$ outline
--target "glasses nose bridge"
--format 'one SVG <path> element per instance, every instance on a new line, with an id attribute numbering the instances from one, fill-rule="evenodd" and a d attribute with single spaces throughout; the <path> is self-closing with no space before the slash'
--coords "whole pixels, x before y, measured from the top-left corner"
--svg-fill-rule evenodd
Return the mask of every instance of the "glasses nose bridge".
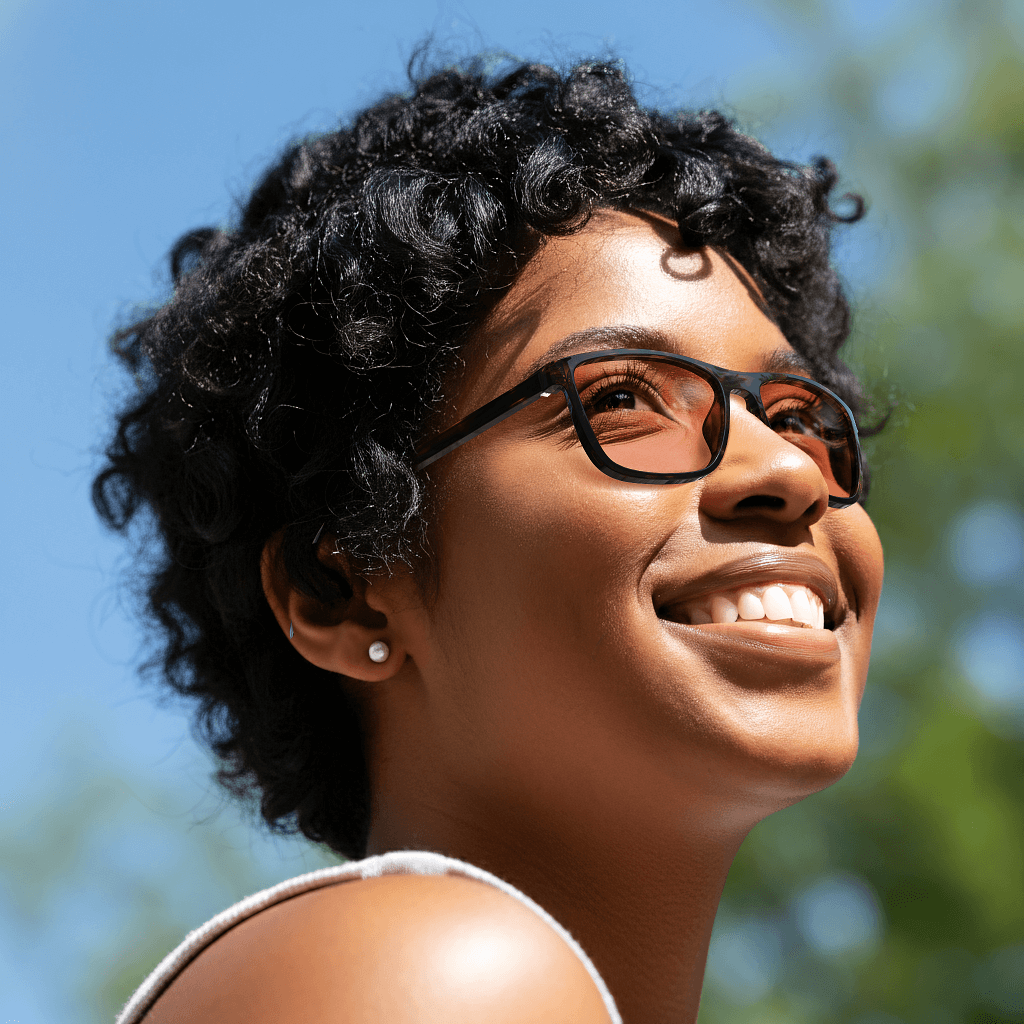
<path id="1" fill-rule="evenodd" d="M 760 387 L 763 382 L 763 374 L 751 372 L 728 372 L 719 374 L 729 396 L 736 394 L 742 397 L 748 411 L 764 423 L 770 425 L 760 395 Z"/>

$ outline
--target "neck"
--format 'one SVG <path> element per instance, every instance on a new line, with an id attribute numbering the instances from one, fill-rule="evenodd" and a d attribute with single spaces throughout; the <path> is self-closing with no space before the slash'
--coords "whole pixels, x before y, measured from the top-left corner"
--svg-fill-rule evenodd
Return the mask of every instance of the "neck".
<path id="1" fill-rule="evenodd" d="M 709 824 L 706 811 L 701 820 L 674 821 L 671 826 L 652 831 L 650 813 L 641 815 L 646 821 L 594 821 L 572 831 L 542 827 L 548 817 L 530 808 L 517 813 L 502 801 L 499 822 L 470 808 L 459 814 L 439 813 L 436 805 L 406 805 L 400 813 L 380 814 L 370 835 L 370 852 L 407 848 L 429 848 L 470 862 L 509 881 L 552 914 L 581 944 L 608 985 L 625 1020 L 633 1024 L 693 1024 L 696 1020 L 712 925 L 731 862 L 752 821 L 742 814 L 726 824 Z"/>

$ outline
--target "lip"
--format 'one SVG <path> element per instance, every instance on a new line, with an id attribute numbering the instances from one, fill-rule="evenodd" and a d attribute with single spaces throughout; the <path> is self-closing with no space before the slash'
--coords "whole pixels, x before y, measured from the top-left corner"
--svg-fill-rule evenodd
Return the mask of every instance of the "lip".
<path id="1" fill-rule="evenodd" d="M 665 612 L 675 605 L 682 605 L 716 592 L 774 583 L 798 584 L 808 587 L 820 597 L 825 608 L 826 626 L 825 631 L 805 630 L 779 626 L 774 629 L 804 634 L 823 632 L 830 635 L 841 625 L 846 613 L 846 606 L 834 571 L 817 556 L 798 551 L 773 550 L 757 552 L 722 564 L 697 577 L 680 584 L 667 583 L 652 594 L 655 611 L 660 619 L 682 625 Z M 745 635 L 734 622 L 729 627 L 689 626 L 685 628 L 732 635 Z M 760 628 L 760 633 L 764 633 L 765 623 L 749 623 Z M 751 631 L 754 637 L 761 634 Z"/>
<path id="2" fill-rule="evenodd" d="M 690 625 L 662 619 L 662 626 L 674 642 L 682 642 L 690 652 L 698 654 L 718 676 L 727 679 L 739 689 L 763 692 L 780 692 L 795 689 L 804 690 L 808 687 L 831 689 L 842 679 L 842 651 L 839 638 L 833 631 L 826 629 L 811 630 L 762 622 L 735 623 L 727 625 Z"/>

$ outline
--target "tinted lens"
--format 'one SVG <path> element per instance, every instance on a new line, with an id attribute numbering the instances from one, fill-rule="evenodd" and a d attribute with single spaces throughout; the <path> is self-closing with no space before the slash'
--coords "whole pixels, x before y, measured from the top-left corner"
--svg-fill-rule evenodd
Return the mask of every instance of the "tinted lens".
<path id="1" fill-rule="evenodd" d="M 860 472 L 858 452 L 853 425 L 847 413 L 832 395 L 811 386 L 792 381 L 767 382 L 761 386 L 760 395 L 771 426 L 781 436 L 808 454 L 817 465 L 827 483 L 830 495 L 834 497 L 849 497 L 858 489 Z"/>
<path id="2" fill-rule="evenodd" d="M 697 473 L 709 466 L 721 446 L 722 414 L 715 400 L 715 390 L 708 380 L 681 364 L 650 357 L 599 358 L 579 365 L 574 372 L 574 381 L 591 428 L 606 455 L 622 469 L 658 474 Z"/>

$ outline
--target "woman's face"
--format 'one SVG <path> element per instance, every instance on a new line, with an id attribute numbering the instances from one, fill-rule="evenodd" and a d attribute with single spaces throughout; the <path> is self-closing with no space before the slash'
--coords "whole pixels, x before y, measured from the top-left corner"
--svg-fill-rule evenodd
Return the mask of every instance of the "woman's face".
<path id="1" fill-rule="evenodd" d="M 438 503 L 434 543 L 439 572 L 422 639 L 410 651 L 429 697 L 434 768 L 482 796 L 546 793 L 562 810 L 590 796 L 685 809 L 689 797 L 756 817 L 840 778 L 856 755 L 858 708 L 867 671 L 871 630 L 882 581 L 882 555 L 876 532 L 863 508 L 827 509 L 827 488 L 814 462 L 733 401 L 731 433 L 722 465 L 700 481 L 671 486 L 628 484 L 611 479 L 592 465 L 567 424 L 564 398 L 557 393 L 512 416 L 439 461 L 429 470 Z M 761 310 L 755 288 L 717 252 L 682 252 L 674 226 L 659 217 L 606 212 L 575 236 L 549 239 L 485 322 L 467 351 L 467 370 L 442 426 L 448 426 L 524 379 L 537 362 L 596 347 L 583 339 L 569 351 L 558 343 L 587 328 L 639 328 L 661 334 L 671 351 L 735 370 L 804 369 L 776 325 Z M 760 621 L 706 622 L 714 604 L 762 596 L 771 584 L 824 606 L 825 629 Z"/>

